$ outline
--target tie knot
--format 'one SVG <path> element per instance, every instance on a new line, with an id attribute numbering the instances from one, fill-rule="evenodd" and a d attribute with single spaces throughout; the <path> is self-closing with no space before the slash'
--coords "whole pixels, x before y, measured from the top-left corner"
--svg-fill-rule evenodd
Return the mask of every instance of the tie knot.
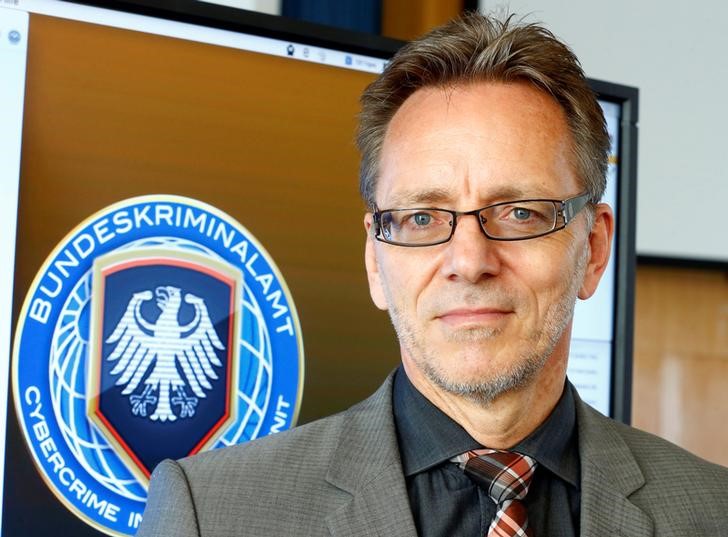
<path id="1" fill-rule="evenodd" d="M 481 487 L 486 490 L 495 503 L 500 505 L 507 501 L 521 500 L 526 496 L 537 462 L 530 457 L 514 452 L 486 449 L 480 449 L 467 452 L 451 460 L 460 464 L 466 474 Z"/>

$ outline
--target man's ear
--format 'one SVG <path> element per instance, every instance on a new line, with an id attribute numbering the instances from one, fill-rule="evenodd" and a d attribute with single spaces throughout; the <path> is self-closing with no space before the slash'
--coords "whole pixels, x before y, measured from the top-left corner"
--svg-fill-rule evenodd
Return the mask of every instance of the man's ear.
<path id="1" fill-rule="evenodd" d="M 370 294 L 375 306 L 382 310 L 388 310 L 387 303 L 383 289 L 378 265 L 376 257 L 376 246 L 372 228 L 373 222 L 372 213 L 366 212 L 364 219 L 364 224 L 367 236 L 365 247 L 365 263 L 368 279 Z"/>
<path id="2" fill-rule="evenodd" d="M 614 229 L 614 218 L 612 210 L 608 205 L 601 203 L 595 207 L 594 221 L 589 236 L 589 256 L 582 285 L 578 294 L 579 299 L 587 299 L 593 295 L 606 268 L 609 260 Z"/>

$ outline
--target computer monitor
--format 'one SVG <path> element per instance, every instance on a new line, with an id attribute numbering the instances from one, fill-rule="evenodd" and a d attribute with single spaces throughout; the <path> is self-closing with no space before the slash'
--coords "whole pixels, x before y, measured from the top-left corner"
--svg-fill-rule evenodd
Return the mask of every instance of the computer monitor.
<path id="1" fill-rule="evenodd" d="M 0 306 L 6 309 L 0 326 L 3 366 L 0 395 L 8 404 L 5 439 L 2 535 L 94 534 L 132 535 L 141 520 L 149 473 L 155 461 L 248 440 L 341 410 L 370 394 L 399 362 L 396 340 L 387 315 L 371 306 L 363 264 L 364 208 L 357 191 L 358 157 L 353 141 L 359 96 L 402 43 L 199 2 L 144 2 L 78 3 L 21 0 L 0 10 L 0 51 L 3 69 L 0 134 L 1 241 Z M 630 414 L 637 94 L 635 89 L 594 81 L 614 141 L 606 199 L 616 209 L 617 233 L 612 260 L 596 297 L 577 306 L 568 376 L 584 398 L 606 414 L 627 422 Z M 208 316 L 225 351 L 204 349 L 184 356 L 167 376 L 155 374 L 149 357 L 163 334 L 159 319 L 175 307 L 180 313 L 165 333 L 168 341 L 182 342 Z M 192 442 L 181 426 L 208 404 L 217 409 Z M 236 320 L 224 325 L 226 299 L 241 293 Z M 216 397 L 205 385 L 224 385 L 227 395 Z M 125 423 L 124 412 L 142 425 Z M 145 351 L 131 352 L 130 342 Z"/>

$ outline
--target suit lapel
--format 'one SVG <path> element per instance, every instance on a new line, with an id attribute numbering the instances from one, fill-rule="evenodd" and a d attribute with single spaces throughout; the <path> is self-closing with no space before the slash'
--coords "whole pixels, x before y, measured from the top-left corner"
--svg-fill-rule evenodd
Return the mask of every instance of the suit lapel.
<path id="1" fill-rule="evenodd" d="M 393 472 L 381 474 L 354 493 L 350 502 L 326 518 L 332 537 L 383 537 L 387 536 L 400 537 L 414 537 L 416 533 L 400 469 L 398 475 Z"/>
<path id="2" fill-rule="evenodd" d="M 381 388 L 371 397 L 348 411 L 341 431 L 339 444 L 334 455 L 326 478 L 329 483 L 349 493 L 352 498 L 326 517 L 326 522 L 333 537 L 413 537 L 416 533 L 411 513 L 399 455 L 392 410 L 392 375 L 390 375 Z"/>
<path id="3" fill-rule="evenodd" d="M 576 402 L 581 466 L 581 537 L 601 537 L 605 535 L 618 535 L 622 537 L 651 537 L 654 531 L 652 520 L 638 507 L 629 500 L 629 496 L 641 488 L 646 481 L 630 450 L 623 440 L 617 429 L 618 425 L 582 402 L 574 390 Z"/>
<path id="4" fill-rule="evenodd" d="M 349 494 L 350 498 L 326 516 L 326 523 L 333 537 L 411 537 L 417 534 L 411 513 L 399 455 L 392 410 L 392 374 L 381 388 L 368 399 L 347 411 L 339 441 L 326 477 L 328 482 Z M 652 521 L 643 511 L 629 500 L 629 496 L 644 486 L 644 477 L 630 450 L 617 430 L 618 425 L 583 403 L 574 389 L 576 403 L 581 465 L 581 537 L 602 537 L 606 535 L 618 535 L 622 537 L 652 537 L 654 533 Z"/>

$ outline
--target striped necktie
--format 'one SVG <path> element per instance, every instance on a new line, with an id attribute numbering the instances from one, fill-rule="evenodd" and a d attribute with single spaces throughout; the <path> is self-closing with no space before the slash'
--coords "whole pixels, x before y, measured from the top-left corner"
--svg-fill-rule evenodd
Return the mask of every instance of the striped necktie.
<path id="1" fill-rule="evenodd" d="M 533 537 L 533 531 L 529 527 L 526 509 L 522 501 L 526 496 L 537 462 L 530 457 L 518 453 L 488 449 L 471 450 L 450 460 L 459 464 L 471 479 L 487 492 L 497 507 L 497 512 L 488 530 L 487 537 Z"/>

